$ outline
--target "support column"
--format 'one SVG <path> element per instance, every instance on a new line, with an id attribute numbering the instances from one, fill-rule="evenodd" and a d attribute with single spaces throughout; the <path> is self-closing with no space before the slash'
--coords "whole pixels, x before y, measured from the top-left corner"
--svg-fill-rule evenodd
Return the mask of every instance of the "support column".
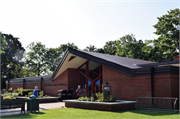
<path id="1" fill-rule="evenodd" d="M 41 88 L 40 88 L 42 92 L 42 83 L 44 80 L 42 76 L 41 78 Z"/>
<path id="2" fill-rule="evenodd" d="M 77 68 L 77 88 L 79 84 L 79 73 Z"/>
<path id="3" fill-rule="evenodd" d="M 24 78 L 23 81 L 23 88 L 24 90 L 26 80 Z"/>
<path id="4" fill-rule="evenodd" d="M 88 82 L 88 79 L 86 77 L 86 88 L 87 96 L 89 97 Z M 88 70 L 89 66 L 88 65 L 89 61 L 87 61 L 86 64 L 86 75 L 88 78 Z"/>
<path id="5" fill-rule="evenodd" d="M 154 67 L 150 67 L 151 73 L 151 97 L 154 97 Z M 154 100 L 152 98 L 152 103 L 154 106 Z"/>
<path id="6" fill-rule="evenodd" d="M 99 80 L 100 80 L 100 84 L 99 89 L 100 93 L 102 93 L 102 75 Z M 103 66 L 99 65 L 99 76 L 102 72 L 102 67 Z"/>

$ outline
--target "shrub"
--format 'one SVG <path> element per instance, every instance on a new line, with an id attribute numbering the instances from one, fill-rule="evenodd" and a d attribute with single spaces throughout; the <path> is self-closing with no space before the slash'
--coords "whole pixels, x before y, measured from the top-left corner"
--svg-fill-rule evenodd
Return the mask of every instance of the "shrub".
<path id="1" fill-rule="evenodd" d="M 84 97 L 83 101 L 87 101 L 89 99 L 86 95 L 86 97 Z"/>
<path id="2" fill-rule="evenodd" d="M 0 93 L 4 94 L 6 91 L 6 89 L 2 89 L 1 91 L 3 92 Z"/>
<path id="3" fill-rule="evenodd" d="M 104 93 L 99 93 L 101 92 L 97 93 L 96 92 L 96 96 L 98 100 L 98 102 L 103 102 L 104 100 Z"/>
<path id="4" fill-rule="evenodd" d="M 94 101 L 94 97 L 91 97 L 91 101 Z"/>
<path id="5" fill-rule="evenodd" d="M 3 100 L 16 99 L 16 98 L 18 95 L 18 93 L 5 93 L 7 94 L 3 94 Z"/>
<path id="6" fill-rule="evenodd" d="M 12 93 L 13 92 L 13 88 L 12 87 L 8 89 L 9 90 L 7 91 Z"/>
<path id="7" fill-rule="evenodd" d="M 78 100 L 81 101 L 82 101 L 82 98 L 84 97 L 79 97 Z"/>
<path id="8" fill-rule="evenodd" d="M 18 93 L 18 96 L 23 96 L 23 88 L 17 88 L 19 89 L 15 89 L 12 91 Z"/>
<path id="9" fill-rule="evenodd" d="M 43 97 L 44 93 L 42 90 L 40 93 L 39 91 L 39 97 Z"/>
<path id="10" fill-rule="evenodd" d="M 33 89 L 23 89 L 22 91 L 23 95 L 22 96 L 28 95 L 29 92 L 33 92 L 35 90 Z M 38 94 L 41 90 L 38 89 Z"/>
<path id="11" fill-rule="evenodd" d="M 34 92 L 29 92 L 28 95 L 29 98 L 33 93 Z"/>
<path id="12" fill-rule="evenodd" d="M 110 95 L 110 101 L 112 102 L 116 102 L 117 97 L 114 95 Z"/>

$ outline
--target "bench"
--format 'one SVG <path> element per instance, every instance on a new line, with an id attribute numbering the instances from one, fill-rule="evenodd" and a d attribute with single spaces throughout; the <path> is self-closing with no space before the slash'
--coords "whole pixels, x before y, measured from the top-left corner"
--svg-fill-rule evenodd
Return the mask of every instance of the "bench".
<path id="1" fill-rule="evenodd" d="M 61 101 L 65 99 L 72 99 L 73 95 L 73 90 L 58 90 L 58 96 L 60 101 L 61 99 Z"/>
<path id="2" fill-rule="evenodd" d="M 17 108 L 21 108 L 21 114 L 23 110 L 25 114 L 25 101 L 23 100 L 1 100 L 1 110 L 4 109 L 8 109 Z"/>

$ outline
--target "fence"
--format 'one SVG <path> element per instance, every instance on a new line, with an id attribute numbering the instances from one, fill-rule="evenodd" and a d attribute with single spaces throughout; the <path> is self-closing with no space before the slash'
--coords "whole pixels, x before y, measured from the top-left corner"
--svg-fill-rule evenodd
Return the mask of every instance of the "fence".
<path id="1" fill-rule="evenodd" d="M 171 111 L 175 112 L 178 111 L 178 98 L 172 98 L 156 97 L 138 97 L 140 98 L 137 98 L 136 102 L 137 100 L 137 102 L 135 106 L 136 106 L 136 109 L 141 109 L 156 110 L 167 111 Z"/>

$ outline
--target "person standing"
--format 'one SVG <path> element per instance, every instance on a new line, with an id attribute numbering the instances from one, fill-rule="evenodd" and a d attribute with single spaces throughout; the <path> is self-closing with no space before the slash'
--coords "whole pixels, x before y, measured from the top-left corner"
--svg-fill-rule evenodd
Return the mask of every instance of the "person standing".
<path id="1" fill-rule="evenodd" d="M 33 92 L 33 96 L 34 94 L 37 98 L 38 96 L 38 87 L 36 85 L 35 88 Z"/>
<path id="2" fill-rule="evenodd" d="M 79 84 L 78 87 L 76 90 L 76 91 L 78 98 L 80 97 L 82 93 L 81 86 Z"/>

